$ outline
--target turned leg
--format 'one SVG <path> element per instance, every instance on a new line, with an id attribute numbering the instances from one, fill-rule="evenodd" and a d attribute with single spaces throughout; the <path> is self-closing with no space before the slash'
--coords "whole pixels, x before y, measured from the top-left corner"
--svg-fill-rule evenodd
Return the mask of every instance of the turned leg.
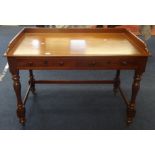
<path id="1" fill-rule="evenodd" d="M 127 110 L 128 124 L 132 123 L 135 116 L 136 110 L 136 97 L 140 88 L 140 82 L 142 73 L 137 71 L 135 71 L 134 80 L 132 86 L 132 92 L 130 104 L 128 106 Z"/>
<path id="2" fill-rule="evenodd" d="M 118 89 L 120 85 L 120 70 L 117 70 L 116 75 L 114 81 L 113 89 L 115 96 L 117 93 Z"/>
<path id="3" fill-rule="evenodd" d="M 35 92 L 35 81 L 34 77 L 33 72 L 32 70 L 29 70 L 29 83 L 31 86 L 31 90 L 34 95 Z"/>
<path id="4" fill-rule="evenodd" d="M 23 125 L 24 125 L 26 120 L 25 115 L 25 107 L 22 101 L 21 92 L 21 86 L 20 81 L 19 70 L 14 70 L 16 71 L 12 71 L 12 73 L 13 85 L 17 100 L 17 115 L 19 119 L 19 122 Z"/>

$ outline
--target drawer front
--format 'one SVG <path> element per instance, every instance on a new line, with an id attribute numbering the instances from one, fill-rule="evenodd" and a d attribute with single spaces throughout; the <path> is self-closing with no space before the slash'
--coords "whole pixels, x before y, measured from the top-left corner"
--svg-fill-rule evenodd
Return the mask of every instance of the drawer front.
<path id="1" fill-rule="evenodd" d="M 91 57 L 93 58 L 46 58 L 24 59 L 16 59 L 16 64 L 17 68 L 22 69 L 30 69 L 28 68 L 36 69 L 40 69 L 44 68 L 51 69 L 126 69 L 135 68 L 141 64 L 141 61 L 138 59 L 132 58 L 128 59 L 130 58 L 95 58 Z"/>
<path id="2" fill-rule="evenodd" d="M 73 61 L 69 61 L 65 59 L 50 59 L 46 58 L 48 59 L 22 59 L 22 60 L 20 59 L 17 64 L 19 66 L 17 67 L 31 68 L 35 68 L 44 67 L 42 68 L 46 67 L 44 68 L 48 67 L 46 68 L 50 67 L 54 67 L 58 68 L 56 67 L 60 68 L 58 67 L 63 68 L 73 66 L 75 66 L 75 62 Z"/>
<path id="3" fill-rule="evenodd" d="M 120 59 L 114 58 L 103 58 L 105 59 L 98 58 L 94 59 L 96 58 L 92 58 L 90 59 L 86 60 L 88 61 L 84 60 L 81 60 L 77 62 L 77 66 L 80 67 L 86 68 L 99 69 L 125 69 L 136 68 L 140 63 L 138 62 L 141 62 L 134 59 L 118 58 Z"/>

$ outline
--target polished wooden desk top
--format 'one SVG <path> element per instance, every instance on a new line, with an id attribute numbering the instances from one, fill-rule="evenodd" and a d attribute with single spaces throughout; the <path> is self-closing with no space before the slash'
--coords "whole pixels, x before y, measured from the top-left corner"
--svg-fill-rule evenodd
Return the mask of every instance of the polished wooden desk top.
<path id="1" fill-rule="evenodd" d="M 10 49 L 9 53 L 6 54 L 9 56 L 143 56 L 148 54 L 145 48 L 141 49 L 143 48 L 133 40 L 136 38 L 131 38 L 134 36 L 130 36 L 124 29 L 113 30 L 97 30 L 85 29 L 87 30 L 81 29 L 76 29 L 69 31 L 67 28 L 66 30 L 58 29 L 52 30 L 48 29 L 47 28 L 45 32 L 43 29 L 37 29 L 41 31 L 38 31 L 34 29 L 28 29 L 29 31 L 24 30 L 26 31 L 19 37 L 20 39 L 16 41 L 16 45 L 12 48 Z"/>

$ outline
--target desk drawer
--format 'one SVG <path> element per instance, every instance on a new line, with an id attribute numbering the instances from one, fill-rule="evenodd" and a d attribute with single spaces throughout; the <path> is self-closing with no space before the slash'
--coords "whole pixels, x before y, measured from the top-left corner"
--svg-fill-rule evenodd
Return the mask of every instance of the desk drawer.
<path id="1" fill-rule="evenodd" d="M 35 59 L 31 58 L 16 59 L 16 64 L 17 68 L 22 69 L 30 69 L 28 68 L 40 69 L 44 68 L 51 69 L 107 69 L 118 69 L 134 68 L 141 64 L 141 62 L 139 59 L 133 58 L 114 58 L 106 57 L 102 58 L 98 57 L 97 58 L 93 57 L 83 58 L 77 57 L 75 58 L 33 58 Z"/>
<path id="2" fill-rule="evenodd" d="M 119 68 L 119 67 L 121 68 L 125 68 L 132 67 L 138 65 L 139 61 L 135 61 L 134 59 L 124 59 L 126 58 L 122 59 L 124 58 L 120 59 L 113 59 L 109 58 L 99 59 L 99 58 L 97 59 L 93 58 L 95 59 L 91 58 L 93 59 L 83 60 L 77 61 L 77 63 L 76 63 L 78 67 L 82 67 L 95 68 Z"/>
<path id="3" fill-rule="evenodd" d="M 46 58 L 48 59 L 44 58 L 46 59 L 21 59 L 17 61 L 18 66 L 21 67 L 32 68 L 43 67 L 47 68 L 45 67 L 62 67 L 62 68 L 64 67 L 75 66 L 75 62 L 74 61 L 70 61 L 66 59 L 50 59 Z"/>

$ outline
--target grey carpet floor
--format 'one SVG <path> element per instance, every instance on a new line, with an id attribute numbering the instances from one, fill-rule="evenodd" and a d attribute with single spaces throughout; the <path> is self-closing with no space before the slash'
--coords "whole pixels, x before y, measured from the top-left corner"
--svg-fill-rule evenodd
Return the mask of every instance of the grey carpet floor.
<path id="1" fill-rule="evenodd" d="M 12 85 L 10 73 L 8 71 L 2 82 L 0 82 L 0 129 L 5 129 L 16 130 L 20 129 L 31 130 L 36 129 L 45 130 L 51 130 L 55 129 L 60 130 L 98 130 L 103 130 L 107 129 L 109 130 L 148 129 L 155 129 L 155 37 L 152 37 L 147 43 L 152 55 L 149 59 L 146 71 L 141 82 L 141 89 L 137 98 L 137 113 L 134 122 L 130 127 L 126 126 L 126 106 L 119 94 L 115 97 L 112 90 L 112 85 L 90 85 L 86 84 L 84 85 L 80 84 L 76 85 L 62 85 L 58 84 L 52 85 L 36 85 L 37 93 L 34 97 L 31 92 L 26 105 L 27 113 L 26 111 L 27 123 L 25 127 L 21 127 L 16 116 L 16 100 Z M 35 71 L 35 77 L 38 79 L 86 79 L 92 80 L 109 79 L 113 79 L 116 71 L 67 71 L 67 75 L 65 71 Z M 17 32 L 20 31 L 21 27 L 9 26 L 0 26 L 0 74 L 3 69 L 7 61 L 2 55 L 6 49 L 8 43 Z M 133 77 L 133 71 L 121 71 L 121 84 L 127 95 L 130 96 L 131 90 L 131 85 Z M 24 71 L 21 71 L 22 94 L 24 94 L 26 90 L 26 86 L 28 78 L 28 73 Z"/>

